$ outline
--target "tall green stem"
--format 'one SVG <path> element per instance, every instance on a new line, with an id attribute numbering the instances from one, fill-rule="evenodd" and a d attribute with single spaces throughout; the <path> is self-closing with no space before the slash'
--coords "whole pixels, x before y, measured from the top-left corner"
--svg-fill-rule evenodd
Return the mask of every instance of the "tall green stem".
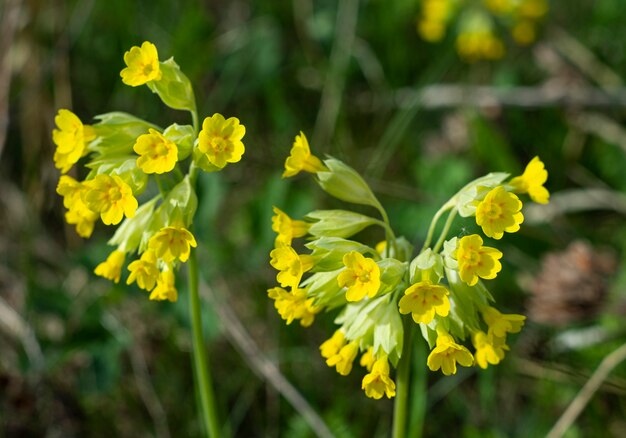
<path id="1" fill-rule="evenodd" d="M 439 251 L 445 240 L 457 213 L 457 209 L 453 208 L 450 212 L 440 236 L 433 249 L 433 252 L 436 253 Z"/>
<path id="2" fill-rule="evenodd" d="M 393 432 L 392 433 L 393 438 L 406 438 L 406 431 L 408 404 L 408 398 L 410 387 L 410 375 L 412 348 L 412 341 L 415 324 L 405 317 L 404 332 L 406 334 L 403 345 L 402 355 L 398 363 L 396 381 L 396 395 L 394 405 Z"/>
<path id="3" fill-rule="evenodd" d="M 422 248 L 421 252 L 430 246 L 435 229 L 438 222 L 441 216 L 451 207 L 447 204 L 443 206 L 436 212 L 431 221 L 424 244 Z"/>
<path id="4" fill-rule="evenodd" d="M 189 269 L 189 309 L 192 322 L 194 367 L 196 384 L 200 395 L 202 415 L 205 427 L 209 437 L 216 438 L 220 436 L 212 386 L 212 381 L 208 365 L 206 350 L 203 337 L 201 311 L 201 307 L 198 288 L 198 283 L 199 275 L 196 254 L 192 249 L 188 263 Z"/>

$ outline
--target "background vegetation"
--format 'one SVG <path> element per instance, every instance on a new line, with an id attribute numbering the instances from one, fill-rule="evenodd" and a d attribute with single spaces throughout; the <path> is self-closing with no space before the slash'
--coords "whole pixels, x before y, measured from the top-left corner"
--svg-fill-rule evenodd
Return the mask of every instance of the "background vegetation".
<path id="1" fill-rule="evenodd" d="M 285 376 L 339 437 L 383 437 L 389 434 L 392 402 L 366 399 L 357 376 L 342 378 L 324 364 L 317 346 L 332 333 L 334 314 L 320 315 L 313 327 L 285 326 L 265 294 L 275 279 L 267 259 L 274 237 L 271 227 L 272 205 L 279 205 L 292 216 L 335 205 L 307 177 L 281 181 L 282 165 L 296 133 L 304 130 L 317 154 L 338 156 L 365 174 L 389 210 L 393 226 L 411 241 L 419 242 L 435 209 L 469 179 L 493 170 L 519 173 L 533 156 L 540 155 L 550 173 L 551 206 L 525 209 L 526 225 L 520 233 L 502 239 L 507 264 L 492 288 L 503 310 L 530 315 L 528 326 L 512 341 L 511 352 L 503 363 L 486 371 L 464 370 L 451 378 L 428 372 L 424 436 L 500 437 L 545 435 L 606 355 L 626 342 L 626 264 L 622 256 L 626 246 L 626 133 L 623 127 L 626 103 L 626 4 L 621 0 L 553 2 L 534 46 L 519 48 L 507 41 L 507 54 L 500 61 L 467 63 L 456 55 L 453 34 L 436 44 L 425 43 L 415 32 L 420 0 L 177 1 L 5 0 L 0 9 L 0 294 L 0 436 L 200 436 L 190 365 L 191 342 L 183 287 L 177 304 L 150 302 L 141 290 L 96 278 L 92 269 L 106 257 L 109 232 L 101 223 L 88 242 L 64 224 L 61 199 L 54 193 L 59 175 L 53 165 L 50 133 L 57 108 L 70 108 L 85 121 L 106 111 L 123 110 L 157 123 L 172 120 L 188 123 L 186 114 L 166 109 L 146 87 L 130 89 L 119 78 L 124 50 L 147 39 L 157 45 L 162 60 L 173 56 L 194 84 L 201 115 L 235 115 L 247 126 L 246 153 L 241 163 L 201 181 L 200 206 L 196 221 L 206 298 L 204 314 L 218 400 L 225 430 L 239 437 L 313 437 L 302 414 L 303 404 L 288 403 L 278 390 L 286 391 Z M 567 436 L 626 436 L 626 367 L 622 364 L 603 382 Z M 418 374 L 426 368 L 423 349 L 414 362 Z"/>

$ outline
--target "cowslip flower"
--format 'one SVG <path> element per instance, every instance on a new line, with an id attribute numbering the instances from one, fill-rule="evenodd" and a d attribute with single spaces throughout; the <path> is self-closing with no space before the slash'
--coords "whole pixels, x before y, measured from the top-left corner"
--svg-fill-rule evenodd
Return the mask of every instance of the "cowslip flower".
<path id="1" fill-rule="evenodd" d="M 125 259 L 125 253 L 120 251 L 114 250 L 109 255 L 105 261 L 101 263 L 94 269 L 94 273 L 97 275 L 117 283 L 119 282 L 121 276 L 121 272 Z"/>
<path id="2" fill-rule="evenodd" d="M 526 318 L 525 316 L 517 314 L 503 314 L 493 307 L 489 306 L 482 310 L 483 319 L 489 327 L 489 333 L 497 337 L 504 338 L 507 333 L 516 333 L 520 332 Z"/>
<path id="3" fill-rule="evenodd" d="M 127 66 L 120 73 L 123 83 L 133 87 L 142 85 L 152 81 L 157 81 L 161 79 L 162 75 L 159 62 L 157 49 L 155 45 L 145 40 L 140 47 L 134 46 L 124 54 L 124 61 Z"/>
<path id="4" fill-rule="evenodd" d="M 289 155 L 285 162 L 285 170 L 283 174 L 283 178 L 297 175 L 300 171 L 305 171 L 310 173 L 314 173 L 326 170 L 326 168 L 320 160 L 320 159 L 313 155 L 311 153 L 308 141 L 304 133 L 300 132 L 300 134 L 296 136 Z"/>
<path id="5" fill-rule="evenodd" d="M 336 330 L 332 336 L 320 345 L 320 353 L 326 360 L 338 353 L 342 347 L 346 344 L 345 334 L 340 330 Z"/>
<path id="6" fill-rule="evenodd" d="M 516 195 L 505 190 L 503 186 L 498 186 L 490 191 L 480 203 L 476 206 L 476 221 L 478 225 L 482 227 L 484 234 L 495 239 L 500 239 L 505 231 L 511 233 L 518 231 L 524 219 L 522 212 L 521 214 L 522 203 Z"/>
<path id="7" fill-rule="evenodd" d="M 366 351 L 366 352 L 362 354 L 359 364 L 363 367 L 365 367 L 368 372 L 371 372 L 374 364 L 376 362 L 376 358 L 373 353 L 373 347 L 369 347 Z"/>
<path id="8" fill-rule="evenodd" d="M 543 162 L 539 158 L 538 156 L 535 156 L 526 167 L 522 175 L 512 178 L 509 183 L 515 192 L 520 194 L 527 193 L 533 201 L 542 204 L 547 204 L 549 201 L 549 192 L 544 186 L 545 183 L 548 177 L 548 173 Z"/>
<path id="9" fill-rule="evenodd" d="M 304 237 L 307 233 L 310 225 L 303 221 L 299 220 L 293 220 L 285 213 L 275 206 L 273 208 L 274 215 L 272 218 L 272 230 L 277 233 L 275 244 L 278 245 L 282 244 L 291 245 L 293 238 Z"/>
<path id="10" fill-rule="evenodd" d="M 474 354 L 475 361 L 477 365 L 484 369 L 488 368 L 488 364 L 497 365 L 500 361 L 504 359 L 505 354 L 505 350 L 508 350 L 508 346 L 505 344 L 503 339 L 489 335 L 481 331 L 473 333 L 472 341 L 476 350 Z"/>
<path id="11" fill-rule="evenodd" d="M 395 396 L 395 383 L 389 376 L 390 369 L 386 354 L 375 360 L 371 372 L 365 375 L 362 381 L 362 388 L 368 397 L 375 399 L 381 399 L 384 395 L 389 399 Z"/>
<path id="12" fill-rule="evenodd" d="M 435 313 L 443 317 L 447 316 L 450 310 L 449 292 L 443 285 L 433 284 L 430 280 L 425 280 L 412 285 L 405 290 L 405 294 L 399 301 L 399 310 L 401 314 L 406 314 L 411 313 L 413 320 L 417 323 L 429 324 L 434 319 Z"/>
<path id="13" fill-rule="evenodd" d="M 288 287 L 297 288 L 299 284 L 303 274 L 312 268 L 314 264 L 312 255 L 299 255 L 291 246 L 281 245 L 270 252 L 271 259 L 270 263 L 272 267 L 279 271 L 276 278 L 282 287 Z"/>
<path id="14" fill-rule="evenodd" d="M 496 277 L 497 273 L 501 270 L 502 266 L 499 260 L 503 254 L 498 250 L 494 248 L 483 246 L 483 239 L 477 234 L 473 234 L 460 239 L 454 256 L 458 263 L 460 279 L 471 286 L 476 284 L 479 277 L 485 279 L 492 279 Z"/>
<path id="15" fill-rule="evenodd" d="M 115 225 L 122 221 L 122 217 L 132 218 L 138 206 L 138 202 L 133 195 L 132 190 L 129 185 L 117 175 L 112 176 L 104 174 L 98 174 L 94 179 L 86 181 L 82 184 L 88 189 L 84 195 L 84 200 L 88 207 L 92 210 L 99 213 L 104 224 L 109 225 Z"/>
<path id="16" fill-rule="evenodd" d="M 376 295 L 380 287 L 380 269 L 374 260 L 370 258 L 366 258 L 357 251 L 352 251 L 343 255 L 343 263 L 347 268 L 338 275 L 337 280 L 340 287 L 347 287 L 346 298 L 349 301 L 361 301 L 366 295 L 371 298 Z"/>
<path id="17" fill-rule="evenodd" d="M 358 343 L 353 341 L 344 346 L 334 355 L 330 357 L 326 360 L 326 364 L 330 367 L 336 367 L 337 372 L 342 375 L 346 376 L 350 373 L 352 369 L 353 363 L 358 353 Z"/>
<path id="18" fill-rule="evenodd" d="M 170 172 L 174 167 L 178 159 L 178 149 L 175 143 L 169 140 L 156 130 L 150 128 L 149 133 L 141 135 L 136 139 L 133 149 L 140 156 L 137 160 L 137 167 L 141 168 L 146 174 L 160 174 Z"/>
<path id="19" fill-rule="evenodd" d="M 175 286 L 175 276 L 173 270 L 169 269 L 160 273 L 156 282 L 156 286 L 149 295 L 149 299 L 159 301 L 167 300 L 171 302 L 175 302 L 178 298 L 178 294 L 177 290 Z"/>
<path id="20" fill-rule="evenodd" d="M 90 237 L 93 231 L 94 225 L 98 218 L 99 214 L 89 209 L 82 199 L 82 195 L 86 190 L 85 186 L 71 177 L 64 175 L 60 178 L 56 192 L 63 197 L 64 205 L 68 210 L 65 215 L 66 223 L 76 225 L 76 230 L 79 235 L 84 238 Z"/>
<path id="21" fill-rule="evenodd" d="M 436 371 L 440 369 L 445 376 L 455 374 L 457 369 L 456 365 L 457 363 L 463 366 L 468 367 L 472 365 L 474 360 L 472 355 L 469 350 L 465 347 L 456 343 L 452 336 L 444 332 L 439 332 L 436 342 L 436 347 L 432 350 L 427 359 L 427 365 L 431 371 Z"/>
<path id="22" fill-rule="evenodd" d="M 148 242 L 148 247 L 154 250 L 156 257 L 167 263 L 172 262 L 177 259 L 182 262 L 186 262 L 190 255 L 191 247 L 196 247 L 197 243 L 192 233 L 182 226 L 169 226 L 163 228 L 153 235 Z"/>
<path id="23" fill-rule="evenodd" d="M 280 315 L 288 325 L 292 323 L 294 319 L 300 320 L 301 326 L 308 327 L 314 322 L 315 314 L 322 310 L 313 306 L 313 299 L 307 299 L 306 290 L 302 289 L 295 289 L 289 292 L 279 286 L 268 290 L 268 296 L 275 301 L 275 307 Z"/>
<path id="24" fill-rule="evenodd" d="M 220 169 L 226 166 L 227 163 L 235 163 L 239 161 L 246 150 L 242 141 L 241 141 L 245 134 L 245 126 L 240 124 L 239 119 L 232 117 L 225 119 L 221 114 L 217 113 L 212 116 L 204 119 L 201 130 L 198 137 L 198 150 L 205 154 L 209 162 Z"/>
<path id="25" fill-rule="evenodd" d="M 153 289 L 160 274 L 157 265 L 157 259 L 153 250 L 148 249 L 141 255 L 140 259 L 132 262 L 127 266 L 130 273 L 126 283 L 129 285 L 136 281 L 138 286 L 142 289 L 149 291 Z"/>
<path id="26" fill-rule="evenodd" d="M 86 144 L 95 139 L 96 136 L 93 127 L 83 124 L 79 118 L 72 112 L 66 109 L 60 109 L 55 117 L 55 123 L 58 129 L 54 129 L 52 135 L 56 148 L 53 159 L 57 168 L 64 174 L 68 172 L 73 165 L 85 154 Z"/>

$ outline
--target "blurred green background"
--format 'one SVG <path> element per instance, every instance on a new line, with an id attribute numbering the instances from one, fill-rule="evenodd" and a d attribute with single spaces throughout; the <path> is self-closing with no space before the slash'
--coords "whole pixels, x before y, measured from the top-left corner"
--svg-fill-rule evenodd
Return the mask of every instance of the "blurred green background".
<path id="1" fill-rule="evenodd" d="M 201 118 L 217 112 L 239 118 L 246 128 L 244 160 L 220 173 L 201 176 L 196 229 L 202 274 L 212 290 L 206 296 L 204 316 L 219 408 L 225 432 L 241 437 L 314 437 L 302 416 L 259 371 L 259 364 L 273 363 L 320 415 L 337 437 L 388 437 L 393 402 L 368 400 L 360 389 L 358 372 L 344 379 L 325 365 L 317 346 L 334 332 L 333 314 L 319 315 L 313 327 L 285 326 L 265 293 L 275 282 L 268 255 L 275 237 L 270 228 L 273 204 L 298 218 L 314 208 L 336 208 L 339 204 L 323 195 L 309 177 L 281 180 L 282 167 L 296 133 L 305 131 L 317 156 L 329 154 L 346 161 L 365 176 L 388 209 L 393 227 L 412 242 L 421 242 L 433 212 L 467 181 L 492 170 L 518 174 L 532 157 L 539 154 L 548 169 L 552 203 L 546 207 L 526 206 L 523 231 L 503 238 L 504 269 L 491 286 L 501 309 L 530 316 L 526 328 L 511 341 L 511 351 L 504 362 L 487 370 L 465 369 L 451 377 L 428 373 L 424 436 L 529 437 L 545 435 L 605 356 L 626 342 L 626 264 L 622 257 L 626 244 L 626 87 L 626 4 L 621 0 L 551 2 L 533 45 L 518 48 L 500 27 L 507 51 L 502 60 L 465 63 L 455 52 L 454 23 L 441 43 L 423 42 L 416 30 L 420 0 L 167 1 L 76 1 L 4 0 L 0 6 L 0 372 L 0 435 L 10 437 L 201 436 L 190 362 L 191 344 L 184 286 L 176 304 L 150 302 L 143 291 L 97 278 L 92 269 L 107 256 L 110 231 L 99 223 L 92 238 L 84 241 L 64 222 L 50 135 L 57 108 L 70 108 L 88 124 L 94 115 L 120 109 L 161 125 L 189 123 L 186 113 L 169 110 L 145 87 L 129 88 L 120 81 L 123 52 L 147 39 L 157 45 L 162 60 L 173 56 L 194 84 Z M 626 365 L 620 364 L 603 383 L 566 437 L 626 437 Z M 414 362 L 417 373 L 426 368 L 423 356 Z"/>

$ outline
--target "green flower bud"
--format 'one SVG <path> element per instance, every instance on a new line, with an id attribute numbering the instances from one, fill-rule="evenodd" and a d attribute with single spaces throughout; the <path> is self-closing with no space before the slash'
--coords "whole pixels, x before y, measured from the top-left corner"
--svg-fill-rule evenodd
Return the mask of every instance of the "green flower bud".
<path id="1" fill-rule="evenodd" d="M 329 310 L 340 306 L 346 304 L 345 292 L 343 288 L 338 285 L 337 277 L 343 269 L 339 269 L 332 271 L 315 273 L 301 283 L 301 287 L 307 289 L 307 297 L 315 299 L 314 304 L 319 307 L 327 307 Z"/>
<path id="2" fill-rule="evenodd" d="M 381 282 L 381 288 L 377 295 L 380 295 L 394 291 L 403 280 L 409 263 L 399 261 L 392 258 L 386 258 L 377 262 L 381 272 L 380 280 Z"/>
<path id="3" fill-rule="evenodd" d="M 137 138 L 141 135 L 147 133 L 150 128 L 161 131 L 159 127 L 134 116 L 123 112 L 111 112 L 96 116 L 95 119 L 100 121 L 93 126 L 96 136 L 96 140 L 89 144 L 89 150 L 96 152 L 98 156 L 97 160 L 133 154 L 133 147 Z"/>
<path id="4" fill-rule="evenodd" d="M 312 255 L 316 261 L 313 271 L 318 272 L 324 272 L 336 270 L 344 267 L 343 260 L 343 256 L 350 251 L 356 251 L 362 254 L 370 253 L 375 257 L 379 257 L 378 253 L 373 249 L 368 246 L 358 242 L 335 237 L 323 237 L 308 243 L 304 246 L 312 250 Z"/>
<path id="5" fill-rule="evenodd" d="M 316 210 L 306 215 L 306 218 L 315 221 L 310 227 L 308 232 L 313 236 L 320 237 L 324 236 L 329 237 L 334 237 L 347 238 L 372 225 L 379 225 L 384 227 L 384 223 L 379 220 L 354 212 L 343 210 Z"/>
<path id="6" fill-rule="evenodd" d="M 188 157 L 192 151 L 194 139 L 194 131 L 192 125 L 179 125 L 175 123 L 171 125 L 163 131 L 163 136 L 177 145 L 178 151 L 178 161 L 181 161 Z"/>
<path id="7" fill-rule="evenodd" d="M 160 67 L 162 74 L 161 80 L 155 81 L 151 81 L 146 83 L 153 93 L 157 93 L 163 102 L 172 109 L 195 111 L 195 99 L 190 81 L 187 77 L 180 69 L 172 57 L 166 61 L 160 63 Z"/>
<path id="8" fill-rule="evenodd" d="M 381 210 L 382 207 L 366 182 L 355 170 L 338 160 L 332 158 L 323 161 L 328 170 L 316 172 L 317 181 L 322 189 L 332 196 L 344 201 L 364 205 L 368 205 Z"/>
<path id="9" fill-rule="evenodd" d="M 412 260 L 409 270 L 410 272 L 410 283 L 414 284 L 420 281 L 429 280 L 435 284 L 439 283 L 443 276 L 444 265 L 442 255 L 433 252 L 431 248 L 428 248 Z"/>

